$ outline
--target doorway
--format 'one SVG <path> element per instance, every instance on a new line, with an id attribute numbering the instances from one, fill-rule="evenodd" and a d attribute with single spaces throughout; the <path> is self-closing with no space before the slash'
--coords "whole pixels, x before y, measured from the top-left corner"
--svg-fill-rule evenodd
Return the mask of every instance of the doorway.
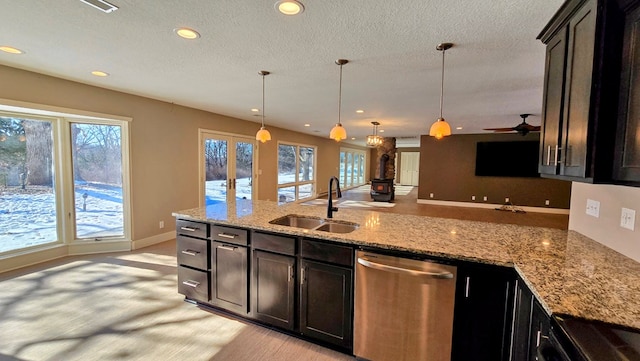
<path id="1" fill-rule="evenodd" d="M 200 206 L 207 206 L 219 203 L 224 203 L 238 199 L 251 199 L 255 198 L 254 189 L 254 171 L 256 142 L 254 138 L 213 132 L 201 130 L 200 135 Z"/>

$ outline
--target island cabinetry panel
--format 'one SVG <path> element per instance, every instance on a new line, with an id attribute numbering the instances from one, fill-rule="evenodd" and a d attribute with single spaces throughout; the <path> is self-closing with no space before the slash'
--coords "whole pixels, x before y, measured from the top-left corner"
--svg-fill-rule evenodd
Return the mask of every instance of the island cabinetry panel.
<path id="1" fill-rule="evenodd" d="M 354 254 L 353 248 L 307 239 L 301 239 L 300 284 L 300 332 L 304 335 L 347 349 L 351 349 L 353 344 L 353 319 L 353 266 Z"/>
<path id="2" fill-rule="evenodd" d="M 295 329 L 295 291 L 296 287 L 295 276 L 295 269 L 296 261 L 295 254 L 297 238 L 259 232 L 252 232 L 252 244 L 251 309 L 252 317 L 262 322 L 291 331 Z"/>
<path id="3" fill-rule="evenodd" d="M 453 337 L 452 360 L 500 361 L 509 359 L 512 322 L 513 298 L 513 287 L 515 276 L 512 269 L 495 266 L 483 265 L 465 265 L 459 266 L 457 279 Z"/>
<path id="4" fill-rule="evenodd" d="M 547 45 L 546 58 L 539 171 L 543 176 L 574 181 L 606 183 L 612 182 L 612 161 L 614 150 L 616 127 L 611 115 L 617 114 L 621 50 L 622 14 L 615 1 L 595 0 L 570 0 L 565 2 L 538 37 Z"/>
<path id="5" fill-rule="evenodd" d="M 535 344 L 531 342 L 532 332 L 531 328 L 534 308 L 534 296 L 526 286 L 522 280 L 518 279 L 515 286 L 513 321 L 513 325 L 510 361 L 524 361 L 531 360 L 531 351 Z"/>
<path id="6" fill-rule="evenodd" d="M 209 302 L 210 288 L 209 282 L 210 262 L 209 258 L 210 250 L 209 240 L 207 240 L 209 228 L 208 224 L 204 223 L 178 219 L 176 223 L 176 230 L 177 234 L 176 239 L 178 270 L 178 292 L 182 294 L 187 298 L 195 301 L 204 302 Z"/>
<path id="7" fill-rule="evenodd" d="M 246 316 L 249 311 L 248 295 L 249 291 L 248 282 L 249 267 L 248 266 L 248 252 L 247 247 L 223 242 L 211 241 L 211 304 L 242 315 Z"/>
<path id="8" fill-rule="evenodd" d="M 640 186 L 640 47 L 638 43 L 640 39 L 640 2 L 635 1 L 628 6 L 628 10 L 625 20 L 625 25 L 623 41 L 622 66 L 620 85 L 620 98 L 618 116 L 618 124 L 615 151 L 614 168 L 614 180 L 619 183 Z"/>

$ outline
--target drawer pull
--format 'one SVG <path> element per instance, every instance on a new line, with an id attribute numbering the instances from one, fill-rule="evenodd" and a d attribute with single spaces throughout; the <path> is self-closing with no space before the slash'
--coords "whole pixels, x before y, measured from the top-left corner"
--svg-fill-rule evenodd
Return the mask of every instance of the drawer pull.
<path id="1" fill-rule="evenodd" d="M 235 251 L 237 247 L 234 247 L 222 245 L 218 245 L 217 248 L 230 251 Z"/>
<path id="2" fill-rule="evenodd" d="M 186 250 L 182 250 L 181 253 L 184 254 L 191 256 L 195 256 L 200 253 L 200 252 L 188 249 Z"/>
<path id="3" fill-rule="evenodd" d="M 183 226 L 182 225 L 181 230 L 192 232 L 195 232 L 199 229 L 197 228 Z"/>
<path id="4" fill-rule="evenodd" d="M 187 286 L 191 287 L 196 288 L 200 285 L 200 282 L 195 281 L 191 280 L 186 280 L 188 281 L 183 281 L 182 283 Z"/>
<path id="5" fill-rule="evenodd" d="M 235 234 L 225 233 L 218 233 L 219 238 L 220 237 L 232 239 L 234 239 L 239 236 Z"/>

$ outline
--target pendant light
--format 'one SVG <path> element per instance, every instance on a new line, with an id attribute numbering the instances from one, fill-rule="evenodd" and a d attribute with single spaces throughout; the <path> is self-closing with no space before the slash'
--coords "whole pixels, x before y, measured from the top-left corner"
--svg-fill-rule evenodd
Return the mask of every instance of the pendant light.
<path id="1" fill-rule="evenodd" d="M 379 122 L 375 121 L 374 121 L 370 123 L 373 124 L 373 135 L 368 135 L 366 138 L 366 145 L 369 147 L 376 147 L 382 145 L 383 141 L 383 137 L 379 136 L 377 133 L 377 129 L 380 124 Z"/>
<path id="2" fill-rule="evenodd" d="M 340 77 L 339 90 L 338 119 L 338 123 L 331 129 L 330 134 L 330 139 L 333 139 L 338 142 L 342 140 L 347 138 L 347 133 L 345 129 L 341 123 L 341 98 L 342 76 L 342 66 L 348 63 L 348 60 L 344 59 L 339 59 L 334 62 L 340 66 Z"/>
<path id="3" fill-rule="evenodd" d="M 446 49 L 447 50 L 454 46 L 452 43 L 442 43 L 436 46 L 437 51 L 442 51 L 442 68 L 441 85 L 440 108 L 440 117 L 432 125 L 430 129 L 429 135 L 434 137 L 437 139 L 441 139 L 445 136 L 451 135 L 451 130 L 450 126 L 443 117 L 443 104 L 444 82 L 444 61 Z"/>
<path id="4" fill-rule="evenodd" d="M 256 139 L 263 143 L 265 143 L 271 139 L 271 135 L 269 131 L 265 128 L 264 124 L 265 108 L 265 90 L 264 92 L 265 77 L 271 73 L 263 70 L 258 73 L 262 76 L 262 113 L 261 111 L 262 117 L 262 125 L 260 129 L 256 134 Z"/>

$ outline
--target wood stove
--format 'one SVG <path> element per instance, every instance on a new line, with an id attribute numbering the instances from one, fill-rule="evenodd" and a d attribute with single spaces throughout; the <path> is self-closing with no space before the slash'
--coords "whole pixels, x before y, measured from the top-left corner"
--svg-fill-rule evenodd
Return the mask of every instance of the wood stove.
<path id="1" fill-rule="evenodd" d="M 395 195 L 394 182 L 394 178 L 385 178 L 385 172 L 387 164 L 389 157 L 387 154 L 383 154 L 380 159 L 380 171 L 379 178 L 376 178 L 371 181 L 371 188 L 370 195 L 374 201 L 383 201 L 390 202 L 394 200 Z"/>

